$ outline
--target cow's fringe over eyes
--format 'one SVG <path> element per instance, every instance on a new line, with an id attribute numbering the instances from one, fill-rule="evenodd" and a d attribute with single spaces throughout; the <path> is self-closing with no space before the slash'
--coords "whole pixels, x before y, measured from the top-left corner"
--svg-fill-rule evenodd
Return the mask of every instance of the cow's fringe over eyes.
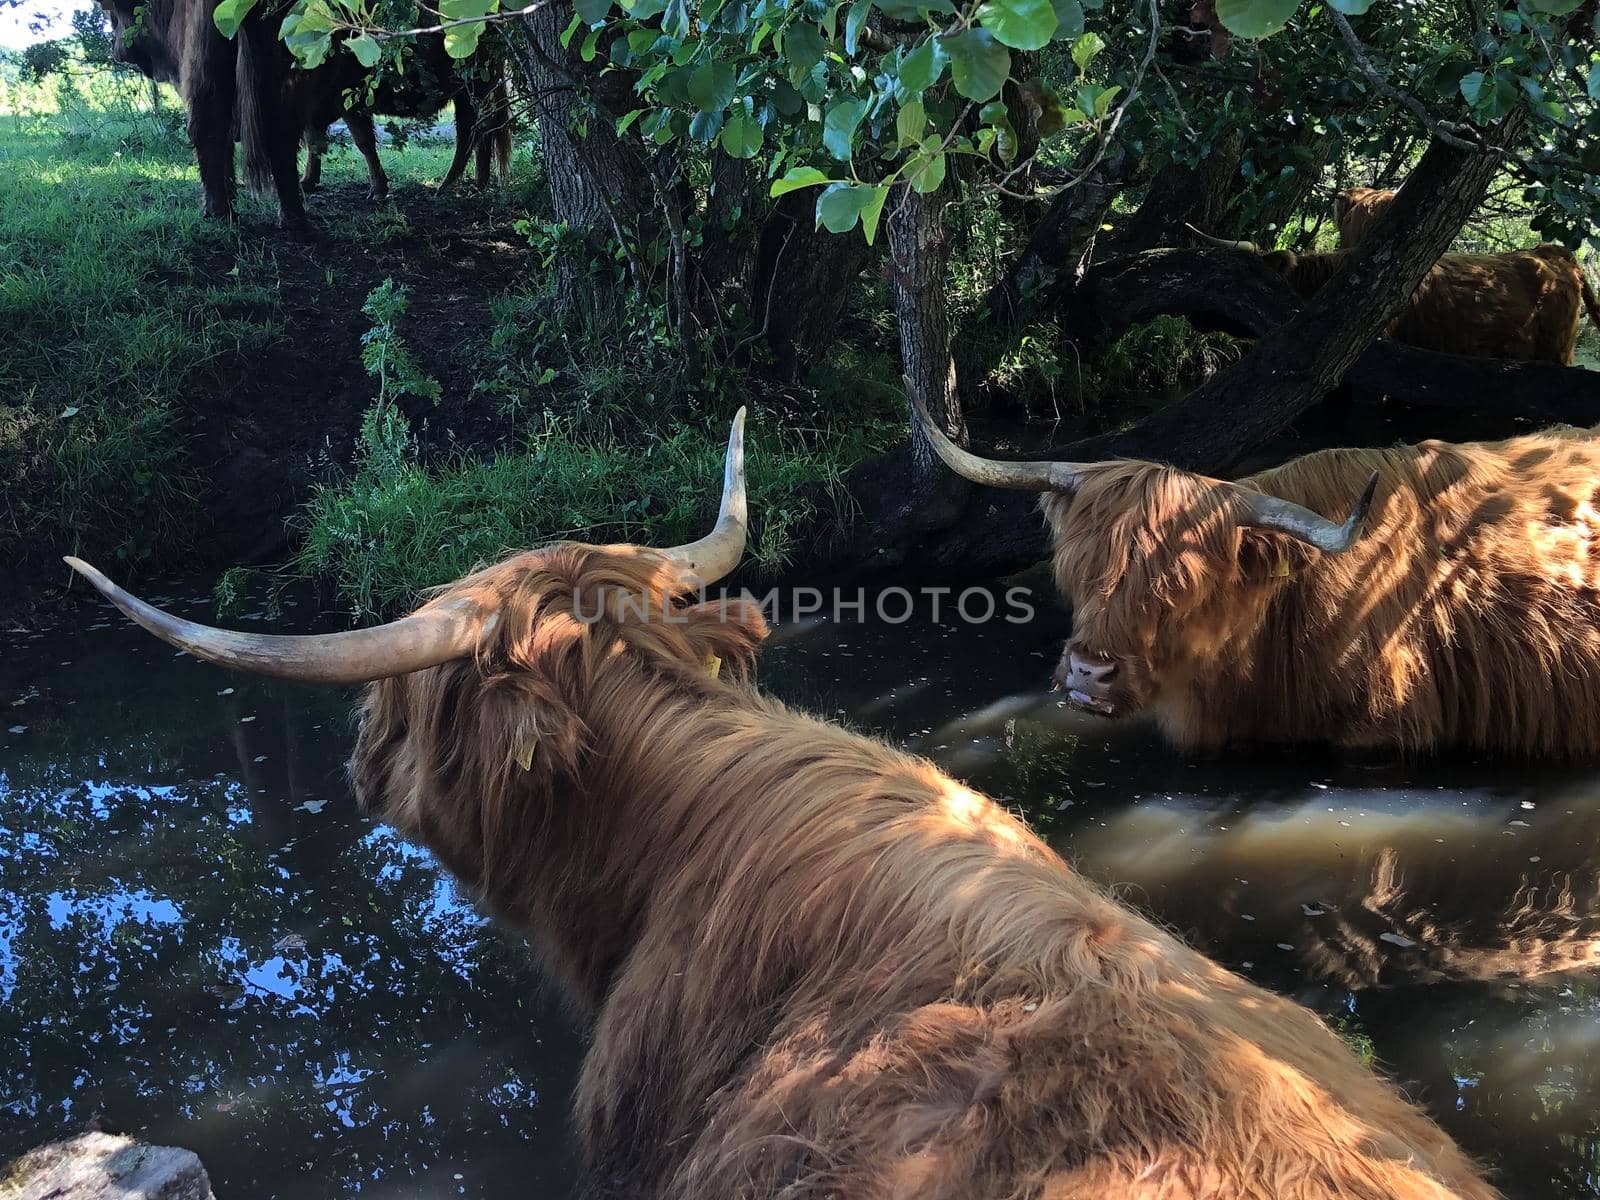
<path id="1" fill-rule="evenodd" d="M 531 934 L 574 1003 L 595 1022 L 576 1101 L 591 1200 L 849 1197 L 853 1200 L 1333 1200 L 1488 1199 L 1494 1195 L 1440 1131 L 1359 1065 L 1313 1015 L 1211 964 L 1087 884 L 1014 818 L 922 761 L 759 697 L 741 679 L 764 631 L 754 607 L 683 605 L 669 567 L 649 551 L 568 546 L 521 556 L 442 590 L 433 602 L 491 602 L 502 618 L 478 657 L 372 685 L 353 769 L 363 803 L 430 846 L 496 909 Z M 649 619 L 621 601 L 599 621 L 587 620 L 599 591 L 650 594 Z"/>
<path id="2" fill-rule="evenodd" d="M 1168 734 L 1187 746 L 1214 746 L 1236 739 L 1392 744 L 1416 752 L 1450 744 L 1528 753 L 1600 753 L 1600 440 L 1593 431 L 1559 428 L 1503 442 L 1321 451 L 1243 480 L 1241 484 L 1336 517 L 1375 470 L 1381 483 L 1363 536 L 1343 555 L 1323 555 L 1287 537 L 1241 526 L 1237 488 L 1148 462 L 1114 462 L 1088 469 L 1073 495 L 1049 494 L 1041 502 L 1054 536 L 1056 579 L 1075 607 L 1073 646 L 1123 663 L 1131 699 L 1154 710 Z"/>

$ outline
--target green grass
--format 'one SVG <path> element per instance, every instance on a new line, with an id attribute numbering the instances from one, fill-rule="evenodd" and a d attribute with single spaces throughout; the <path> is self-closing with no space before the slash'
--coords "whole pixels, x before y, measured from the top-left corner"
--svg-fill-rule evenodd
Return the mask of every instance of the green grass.
<path id="1" fill-rule="evenodd" d="M 185 409 L 203 408 L 205 397 L 274 350 L 284 331 L 276 253 L 259 232 L 276 221 L 273 204 L 240 191 L 240 225 L 200 217 L 197 173 L 183 127 L 183 108 L 169 88 L 156 111 L 144 80 L 76 63 L 69 73 L 33 85 L 0 78 L 0 441 L 0 557 L 11 558 L 19 547 L 39 547 L 163 565 L 178 562 L 204 521 L 203 483 L 190 458 Z M 384 162 L 396 187 L 439 181 L 454 148 L 449 138 L 413 136 L 385 147 Z M 404 211 L 392 205 L 322 213 L 330 240 L 382 245 L 410 233 Z M 324 183 L 333 186 L 365 181 L 365 165 L 345 138 L 335 137 L 324 162 Z M 496 195 L 494 204 L 526 201 L 526 182 Z"/>
<path id="2" fill-rule="evenodd" d="M 199 519 L 195 484 L 173 403 L 229 356 L 260 351 L 273 331 L 267 265 L 243 256 L 235 229 L 199 218 L 192 162 L 174 101 L 160 114 L 150 112 L 148 88 L 101 71 L 0 91 L 0 323 L 7 349 L 0 357 L 0 482 L 9 497 L 0 530 L 0 556 L 23 538 L 133 558 L 180 548 Z"/>
<path id="3" fill-rule="evenodd" d="M 702 535 L 721 483 L 727 427 L 694 425 L 636 435 L 624 442 L 547 414 L 528 431 L 519 447 L 483 460 L 459 454 L 429 467 L 418 462 L 403 416 L 374 408 L 363 427 L 362 459 L 351 479 L 322 488 L 301 516 L 304 539 L 295 564 L 304 573 L 332 578 L 352 618 L 369 619 L 410 605 L 423 588 L 450 581 L 511 551 L 569 538 L 594 542 L 681 543 Z M 787 562 L 796 525 L 812 517 L 819 499 L 837 511 L 843 499 L 838 480 L 851 464 L 888 446 L 899 429 L 886 421 L 804 430 L 755 417 L 748 428 L 747 473 L 756 532 L 747 557 L 772 570 Z"/>

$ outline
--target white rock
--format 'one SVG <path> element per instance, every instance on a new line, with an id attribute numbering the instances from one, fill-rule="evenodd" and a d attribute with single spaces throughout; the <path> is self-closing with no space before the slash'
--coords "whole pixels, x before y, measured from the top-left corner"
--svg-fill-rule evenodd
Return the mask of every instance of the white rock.
<path id="1" fill-rule="evenodd" d="M 207 1174 L 197 1155 L 186 1149 L 145 1145 L 121 1135 L 89 1133 L 31 1151 L 0 1171 L 0 1200 L 215 1200 Z"/>

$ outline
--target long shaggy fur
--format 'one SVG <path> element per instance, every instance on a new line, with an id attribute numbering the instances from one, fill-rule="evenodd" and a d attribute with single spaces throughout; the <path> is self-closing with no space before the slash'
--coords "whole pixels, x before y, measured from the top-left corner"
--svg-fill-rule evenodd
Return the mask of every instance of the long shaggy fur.
<path id="1" fill-rule="evenodd" d="M 1583 308 L 1600 330 L 1600 303 L 1573 252 L 1560 245 L 1541 244 L 1531 249 L 1491 254 L 1446 254 L 1432 267 L 1385 333 L 1394 340 L 1424 349 L 1473 357 L 1552 362 L 1563 365 L 1572 364 Z M 1349 250 L 1302 254 L 1279 249 L 1261 256 L 1267 268 L 1284 277 L 1299 294 L 1309 297 L 1327 283 L 1342 266 Z"/>
<path id="2" fill-rule="evenodd" d="M 372 685 L 353 764 L 361 803 L 430 847 L 501 915 L 528 931 L 594 1031 L 575 1102 L 591 1199 L 1110 1200 L 1488 1200 L 1496 1194 L 1440 1131 L 1364 1068 L 1311 1013 L 1218 967 L 1088 885 L 1012 816 L 922 761 L 759 697 L 742 681 L 765 629 L 746 604 L 684 605 L 667 562 L 649 551 L 564 546 L 515 558 L 445 589 L 434 603 L 468 598 L 501 614 L 476 658 Z M 641 618 L 624 597 L 647 598 L 651 614 Z"/>
<path id="3" fill-rule="evenodd" d="M 1359 187 L 1340 190 L 1334 199 L 1334 212 L 1339 249 L 1348 249 L 1359 245 L 1378 218 L 1392 203 L 1397 194 L 1396 190 Z"/>
<path id="4" fill-rule="evenodd" d="M 1054 535 L 1056 581 L 1076 605 L 1072 648 L 1119 663 L 1122 708 L 1149 708 L 1173 741 L 1203 749 L 1241 740 L 1394 745 L 1413 752 L 1453 746 L 1530 754 L 1600 754 L 1600 439 L 1594 431 L 1560 428 L 1498 443 L 1455 444 L 1433 441 L 1385 450 L 1320 451 L 1242 480 L 1242 486 L 1291 500 L 1338 520 L 1375 470 L 1381 479 L 1363 536 L 1344 555 L 1326 556 L 1284 535 L 1242 527 L 1245 500 L 1233 486 L 1167 467 L 1123 460 L 1092 468 L 1076 494 L 1045 496 L 1043 510 Z"/>

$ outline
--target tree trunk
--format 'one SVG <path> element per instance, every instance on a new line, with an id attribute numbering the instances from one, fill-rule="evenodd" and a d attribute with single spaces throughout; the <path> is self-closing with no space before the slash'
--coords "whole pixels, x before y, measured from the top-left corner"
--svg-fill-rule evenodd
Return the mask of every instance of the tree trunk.
<path id="1" fill-rule="evenodd" d="M 1294 318 L 1263 339 L 1249 356 L 1184 399 L 1124 431 L 1082 440 L 1053 453 L 1057 458 L 1088 461 L 1124 456 L 1160 460 L 1203 473 L 1224 475 L 1340 382 L 1407 299 L 1477 205 L 1501 162 L 1496 155 L 1461 151 L 1435 141 L 1392 206 L 1338 274 Z M 858 541 L 825 564 L 834 568 L 871 569 L 907 561 L 933 563 L 946 573 L 980 575 L 1026 565 L 1044 554 L 1044 541 L 1032 498 L 980 489 L 917 512 L 887 502 L 881 480 L 903 480 L 908 456 L 916 461 L 915 443 L 856 469 L 849 481 L 872 535 L 869 546 Z M 1490 145 L 1503 145 L 1516 133 L 1523 115 L 1518 109 L 1486 134 Z M 923 362 L 924 386 L 938 378 Z"/>
<path id="2" fill-rule="evenodd" d="M 1149 454 L 1151 447 L 1161 447 L 1161 457 L 1180 466 L 1213 474 L 1226 471 L 1338 385 L 1355 362 L 1395 316 L 1479 203 L 1502 162 L 1496 154 L 1460 150 L 1435 140 L 1396 199 L 1360 246 L 1351 252 L 1339 274 L 1306 303 L 1300 314 L 1260 341 L 1251 353 L 1179 402 L 1155 413 L 1129 430 L 1080 442 L 1069 457 L 1080 460 Z M 1486 135 L 1491 145 L 1503 145 L 1520 127 L 1524 110 L 1517 109 Z"/>
<path id="3" fill-rule="evenodd" d="M 597 250 L 613 238 L 627 251 L 636 286 L 642 291 L 648 283 L 634 249 L 642 217 L 652 209 L 654 194 L 641 156 L 618 137 L 598 83 L 578 57 L 560 44 L 560 35 L 571 15 L 569 4 L 554 4 L 534 10 L 522 19 L 522 36 L 508 39 L 538 128 L 548 186 L 557 218 Z M 557 257 L 557 301 L 564 310 L 590 298 L 593 281 L 581 254 L 562 254 Z"/>
<path id="4" fill-rule="evenodd" d="M 1007 331 L 1019 331 L 1036 315 L 1038 306 L 1028 302 L 1031 297 L 1050 294 L 1059 285 L 1070 287 L 1072 279 L 1117 195 L 1131 183 L 1138 169 L 1137 157 L 1120 145 L 1107 154 L 1077 185 L 1058 192 L 1039 221 L 1035 225 L 1024 248 L 1004 276 L 991 288 L 985 303 L 989 325 Z"/>
<path id="5" fill-rule="evenodd" d="M 720 149 L 711 151 L 711 185 L 706 208 L 701 252 L 699 257 L 700 295 L 704 310 L 701 324 L 720 323 L 726 305 L 725 294 L 731 291 L 742 292 L 749 285 L 753 271 L 760 206 L 764 207 L 758 191 L 759 177 L 751 161 L 733 158 Z"/>
<path id="6" fill-rule="evenodd" d="M 922 399 L 933 419 L 956 441 L 965 441 L 965 427 L 956 390 L 955 364 L 951 356 L 946 298 L 951 239 L 943 218 L 950 199 L 943 190 L 927 195 L 903 188 L 888 219 L 895 313 L 901 346 L 902 373 L 909 389 Z M 927 441 L 915 432 L 912 438 L 916 461 L 930 465 L 937 461 Z"/>
<path id="7" fill-rule="evenodd" d="M 1301 313 L 1303 303 L 1284 280 L 1266 269 L 1252 256 L 1221 250 L 1156 250 L 1096 265 L 1087 275 L 1074 298 L 1070 319 L 1093 327 L 1106 341 L 1159 315 L 1182 315 L 1198 329 L 1221 331 L 1243 337 L 1264 337 Z M 1600 372 L 1546 363 L 1458 357 L 1378 339 L 1361 354 L 1345 376 L 1346 383 L 1412 405 L 1474 410 L 1506 427 L 1511 419 L 1566 422 L 1584 426 L 1600 423 Z"/>
<path id="8" fill-rule="evenodd" d="M 1155 247 L 1193 244 L 1193 236 L 1185 227 L 1188 223 L 1209 231 L 1226 228 L 1228 203 L 1238 183 L 1243 140 L 1237 131 L 1230 130 L 1219 135 L 1196 165 L 1170 163 L 1157 172 L 1135 213 L 1110 233 L 1102 250 L 1107 254 L 1124 254 Z"/>
<path id="9" fill-rule="evenodd" d="M 964 443 L 966 434 L 949 340 L 947 294 L 952 237 L 944 218 L 951 198 L 947 187 L 926 195 L 903 185 L 891 194 L 887 220 L 895 313 L 901 348 L 902 375 L 910 397 L 919 397 L 933 418 L 950 437 Z M 900 465 L 904 474 L 890 500 L 896 512 L 888 519 L 913 528 L 947 523 L 962 506 L 971 487 L 944 467 L 909 408 L 910 443 Z"/>
<path id="10" fill-rule="evenodd" d="M 786 194 L 777 201 L 759 234 L 750 296 L 756 334 L 767 342 L 781 378 L 795 379 L 825 352 L 847 307 L 850 287 L 875 255 L 858 230 L 837 236 L 815 226 L 815 194 L 809 189 Z"/>
<path id="11" fill-rule="evenodd" d="M 1255 232 L 1241 235 L 1263 246 L 1270 247 L 1276 244 L 1285 227 L 1302 209 L 1318 184 L 1335 146 L 1335 139 L 1330 135 L 1314 135 L 1308 123 L 1301 126 L 1300 136 L 1293 144 L 1304 148 L 1304 153 L 1292 176 L 1279 180 L 1266 204 L 1261 208 L 1252 222 Z M 1213 227 L 1196 223 L 1199 227 L 1211 231 Z"/>

